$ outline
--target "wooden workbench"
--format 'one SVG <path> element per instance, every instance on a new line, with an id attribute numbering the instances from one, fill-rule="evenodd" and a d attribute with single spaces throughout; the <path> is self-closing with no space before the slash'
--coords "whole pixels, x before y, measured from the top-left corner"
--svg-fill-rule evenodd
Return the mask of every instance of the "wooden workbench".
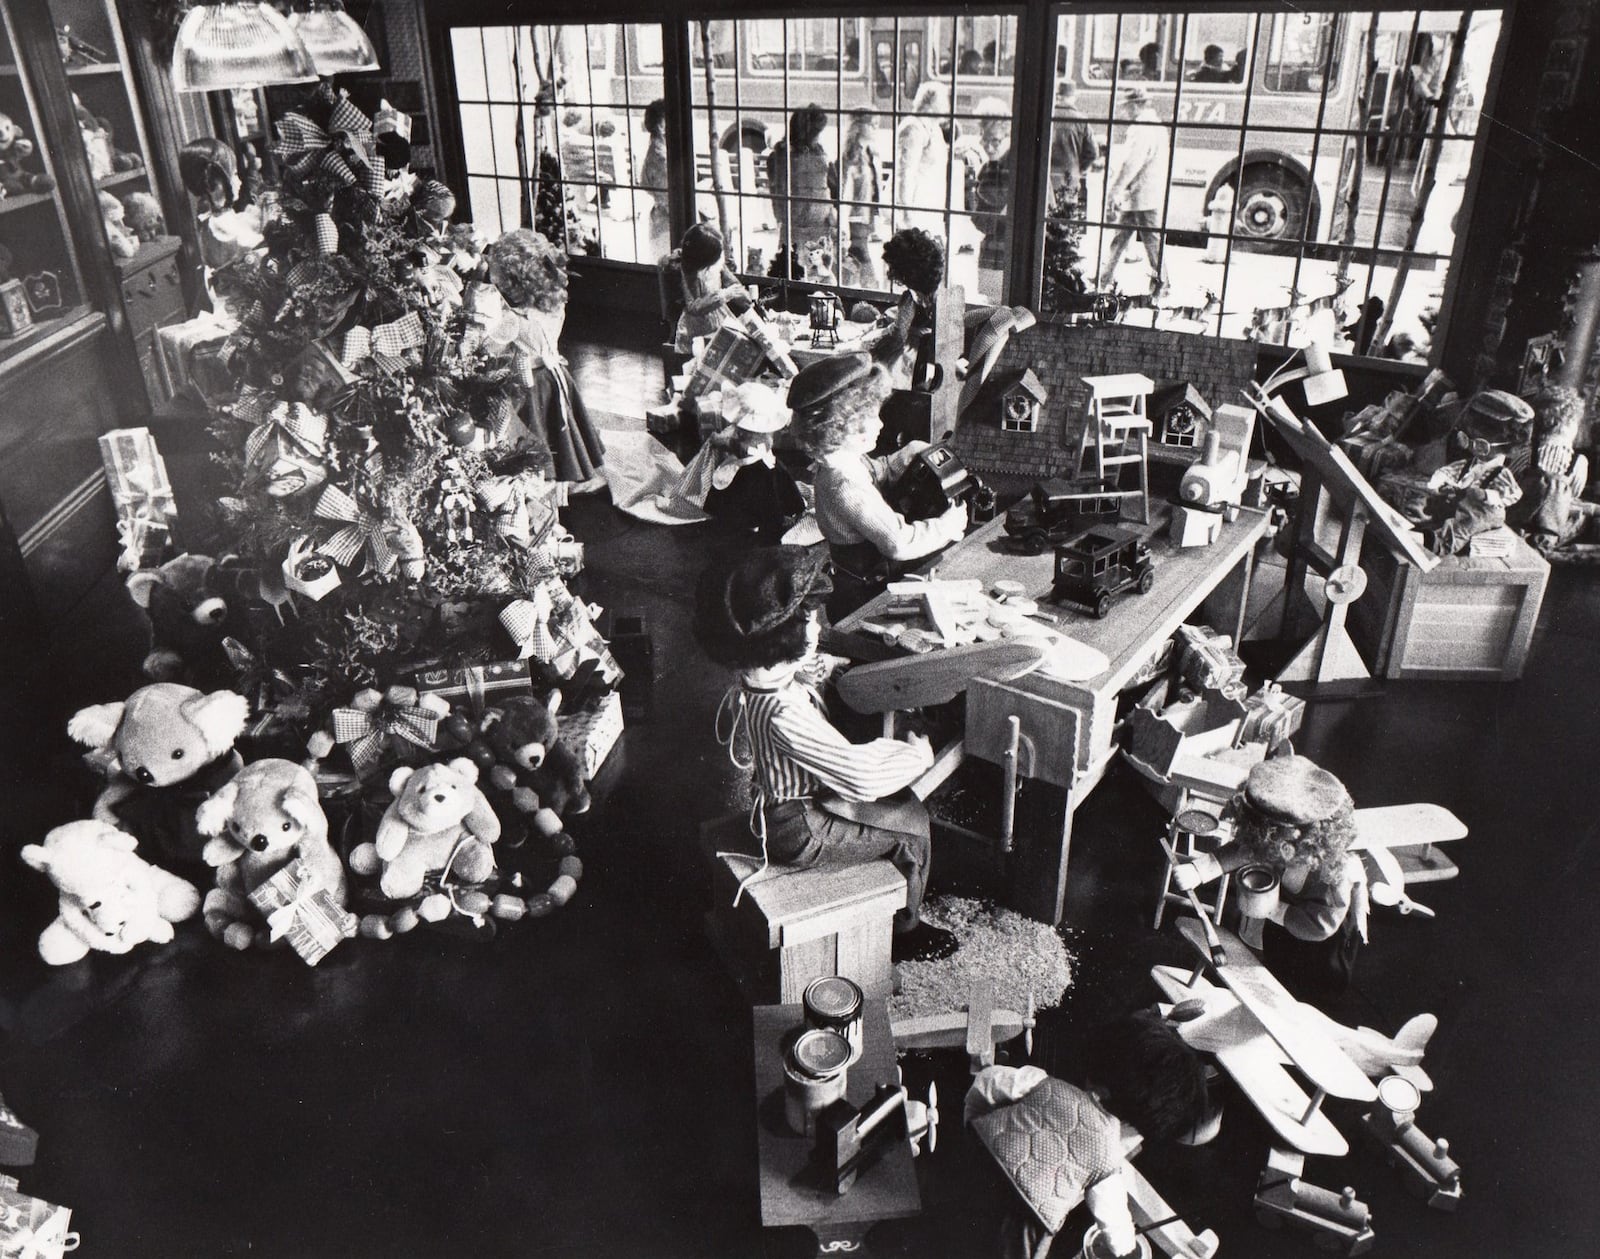
<path id="1" fill-rule="evenodd" d="M 1064 610 L 1062 631 L 1105 654 L 1110 668 L 1086 683 L 1066 683 L 1036 673 L 1000 686 L 985 684 L 981 700 L 989 716 L 995 703 L 1015 702 L 1025 727 L 1034 722 L 1033 742 L 1043 748 L 1070 739 L 1072 753 L 1055 762 L 1035 766 L 1035 775 L 1066 789 L 1060 829 L 1019 833 L 1010 861 L 1008 898 L 1013 908 L 1043 922 L 1058 923 L 1062 913 L 1073 813 L 1102 777 L 1114 753 L 1113 732 L 1118 694 L 1183 622 L 1239 567 L 1244 577 L 1232 623 L 1221 627 L 1240 639 L 1255 547 L 1268 526 L 1266 514 L 1245 509 L 1209 547 L 1178 549 L 1167 539 L 1165 513 L 1158 514 L 1148 538 L 1155 567 L 1155 585 L 1149 595 L 1118 595 L 1106 620 Z M 985 524 L 936 557 L 924 569 L 944 579 L 978 578 L 988 585 L 1001 578 L 1020 581 L 1030 597 L 1047 600 L 1053 579 L 1054 557 L 1050 552 L 1035 557 L 1018 554 L 1006 547 L 1003 516 Z M 885 593 L 840 621 L 829 639 L 829 649 L 870 659 L 883 658 L 882 643 L 859 629 L 864 620 L 881 619 L 890 600 Z M 974 695 L 968 691 L 967 755 L 995 761 L 994 748 L 982 745 L 994 723 L 986 720 L 977 730 Z M 1052 711 L 1063 717 L 1049 729 Z"/>

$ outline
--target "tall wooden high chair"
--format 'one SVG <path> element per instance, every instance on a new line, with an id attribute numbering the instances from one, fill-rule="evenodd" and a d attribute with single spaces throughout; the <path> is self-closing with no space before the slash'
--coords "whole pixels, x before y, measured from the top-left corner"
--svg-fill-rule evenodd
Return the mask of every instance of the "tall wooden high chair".
<path id="1" fill-rule="evenodd" d="M 1150 523 L 1148 460 L 1148 440 L 1152 425 L 1147 415 L 1147 399 L 1155 387 L 1153 381 L 1139 372 L 1080 378 L 1090 389 L 1089 413 L 1080 438 L 1076 475 L 1116 487 L 1104 492 L 1125 498 L 1136 497 L 1140 500 L 1140 523 Z M 1125 465 L 1137 465 L 1137 488 L 1122 485 Z"/>

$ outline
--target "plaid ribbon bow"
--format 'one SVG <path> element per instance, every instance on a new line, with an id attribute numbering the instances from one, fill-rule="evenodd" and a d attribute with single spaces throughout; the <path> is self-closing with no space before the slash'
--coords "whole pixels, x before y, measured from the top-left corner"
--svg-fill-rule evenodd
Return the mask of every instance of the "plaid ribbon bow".
<path id="1" fill-rule="evenodd" d="M 347 186 L 361 185 L 378 197 L 383 194 L 387 173 L 383 161 L 376 153 L 371 121 L 342 93 L 332 106 L 326 131 L 300 112 L 289 113 L 275 123 L 278 138 L 272 145 L 273 154 L 286 167 L 301 178 L 317 172 L 328 174 Z"/>
<path id="2" fill-rule="evenodd" d="M 364 510 L 351 495 L 333 484 L 323 488 L 313 513 L 320 519 L 342 525 L 317 547 L 317 551 L 341 565 L 352 565 L 365 548 L 368 553 L 368 567 L 386 575 L 394 568 L 398 558 L 390 545 L 385 521 L 379 516 Z"/>
<path id="3" fill-rule="evenodd" d="M 333 736 L 336 743 L 344 746 L 357 773 L 363 776 L 377 766 L 386 743 L 391 736 L 408 741 L 420 748 L 430 749 L 435 741 L 439 717 L 427 709 L 413 705 L 395 704 L 385 700 L 372 709 L 347 707 L 334 709 L 332 714 Z"/>
<path id="4" fill-rule="evenodd" d="M 562 645 L 552 633 L 550 624 L 554 608 L 550 590 L 550 582 L 540 582 L 531 598 L 515 600 L 505 606 L 499 614 L 500 623 L 519 648 L 519 659 L 538 658 L 543 664 L 554 660 Z"/>
<path id="5" fill-rule="evenodd" d="M 252 430 L 246 442 L 246 458 L 252 464 L 259 463 L 272 449 L 275 440 L 278 444 L 278 449 L 319 460 L 326 454 L 327 419 L 303 403 L 278 402 Z M 239 417 L 240 407 L 235 406 L 235 416 Z M 254 410 L 259 414 L 259 399 Z"/>
<path id="6" fill-rule="evenodd" d="M 426 331 L 419 315 L 413 310 L 399 319 L 370 328 L 360 325 L 352 326 L 345 334 L 341 348 L 340 360 L 347 368 L 368 357 L 374 357 L 386 369 L 400 364 L 406 351 L 423 346 L 426 342 Z"/>

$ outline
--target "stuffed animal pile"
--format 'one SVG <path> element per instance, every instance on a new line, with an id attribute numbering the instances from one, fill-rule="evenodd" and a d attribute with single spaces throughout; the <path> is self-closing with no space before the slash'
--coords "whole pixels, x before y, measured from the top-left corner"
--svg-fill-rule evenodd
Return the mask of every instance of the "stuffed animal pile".
<path id="1" fill-rule="evenodd" d="M 152 616 L 152 646 L 144 670 L 159 678 L 122 701 L 83 708 L 68 722 L 68 735 L 89 749 L 84 760 L 105 779 L 89 818 L 59 827 L 21 853 L 25 862 L 51 879 L 59 894 L 58 914 L 39 938 L 40 957 L 54 966 L 75 963 L 94 951 L 124 954 L 140 944 L 172 942 L 175 924 L 201 913 L 209 934 L 240 951 L 280 941 L 284 917 L 315 896 L 355 932 L 357 920 L 345 911 L 354 891 L 319 797 L 319 778 L 334 741 L 322 731 L 312 738 L 304 763 L 273 757 L 246 763 L 235 747 L 251 716 L 246 698 L 222 686 L 208 691 L 169 678 L 220 677 L 218 632 L 228 623 L 227 601 L 208 558 L 182 555 L 165 566 L 129 577 L 130 593 Z M 578 760 L 559 740 L 558 698 L 512 697 L 473 720 L 436 698 L 402 688 L 403 706 L 438 722 L 428 745 L 405 744 L 416 764 L 401 764 L 386 779 L 390 800 L 370 839 L 349 851 L 348 872 L 364 882 L 359 934 L 379 940 L 406 933 L 422 922 L 464 921 L 492 935 L 493 922 L 546 915 L 575 897 L 583 870 L 561 815 L 588 809 L 590 799 Z M 517 847 L 536 833 L 557 861 L 556 877 L 543 892 L 526 894 L 520 873 L 503 874 L 495 853 L 503 835 L 502 815 L 516 824 L 506 846 Z M 480 773 L 487 773 L 494 801 L 479 784 Z M 204 877 L 212 884 L 203 897 L 195 884 Z"/>

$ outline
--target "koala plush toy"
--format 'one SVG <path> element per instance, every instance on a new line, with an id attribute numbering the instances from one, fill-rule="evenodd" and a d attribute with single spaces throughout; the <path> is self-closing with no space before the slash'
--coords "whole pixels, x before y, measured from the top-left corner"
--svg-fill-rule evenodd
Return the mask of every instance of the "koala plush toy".
<path id="1" fill-rule="evenodd" d="M 199 832 L 208 837 L 202 854 L 206 863 L 216 868 L 216 885 L 204 898 L 204 920 L 211 934 L 236 950 L 270 942 L 262 914 L 249 899 L 249 894 L 297 858 L 341 907 L 347 898 L 344 867 L 328 840 L 328 824 L 318 799 L 316 783 L 308 769 L 286 759 L 268 758 L 251 763 L 197 809 L 196 819 Z"/>
<path id="2" fill-rule="evenodd" d="M 483 883 L 495 873 L 494 843 L 500 838 L 501 822 L 477 784 L 478 770 L 473 761 L 458 757 L 450 762 L 395 769 L 388 783 L 394 798 L 381 820 L 372 843 L 358 846 L 351 854 L 351 870 L 362 875 L 380 874 L 379 886 L 384 895 L 399 901 L 421 892 L 426 875 L 435 873 L 469 883 Z"/>
<path id="3" fill-rule="evenodd" d="M 232 779 L 244 764 L 232 747 L 248 720 L 248 703 L 241 695 L 224 689 L 207 693 L 179 684 L 162 682 L 140 688 L 125 701 L 82 708 L 69 721 L 68 734 L 92 751 L 86 759 L 105 774 L 107 781 L 93 808 L 95 820 L 131 831 L 148 854 L 170 863 L 201 867 L 205 840 L 196 827 L 195 812 L 198 806 Z"/>

